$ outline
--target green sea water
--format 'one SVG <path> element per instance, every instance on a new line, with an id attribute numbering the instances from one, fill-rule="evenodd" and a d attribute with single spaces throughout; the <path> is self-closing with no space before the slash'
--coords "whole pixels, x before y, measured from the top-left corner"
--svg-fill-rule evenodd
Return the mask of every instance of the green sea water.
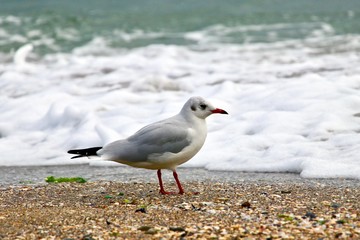
<path id="1" fill-rule="evenodd" d="M 316 1 L 310 0 L 292 1 L 286 0 L 220 1 L 214 0 L 200 1 L 184 0 L 180 1 L 160 0 L 129 0 L 115 1 L 107 0 L 101 1 L 89 0 L 71 1 L 67 0 L 57 1 L 42 0 L 32 1 L 8 1 L 0 0 L 0 52 L 4 54 L 14 51 L 25 44 L 30 43 L 36 47 L 34 51 L 41 55 L 54 52 L 70 52 L 75 48 L 82 46 L 99 38 L 104 40 L 105 44 L 114 48 L 134 48 L 154 44 L 177 45 L 195 45 L 202 41 L 221 44 L 233 44 L 271 42 L 306 38 L 310 36 L 327 35 L 348 35 L 360 33 L 360 0 L 328 0 Z"/>

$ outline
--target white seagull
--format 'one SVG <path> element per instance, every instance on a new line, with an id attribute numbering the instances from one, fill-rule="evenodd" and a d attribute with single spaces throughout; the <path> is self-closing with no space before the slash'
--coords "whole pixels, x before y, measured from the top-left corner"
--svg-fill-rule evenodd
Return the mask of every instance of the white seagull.
<path id="1" fill-rule="evenodd" d="M 184 105 L 180 112 L 176 115 L 167 119 L 153 123 L 144 127 L 128 138 L 123 140 L 118 140 L 101 147 L 94 147 L 90 148 L 69 150 L 68 153 L 78 155 L 71 158 L 98 156 L 105 160 L 113 161 L 135 167 L 157 170 L 157 174 L 160 187 L 160 194 L 174 194 L 164 190 L 161 174 L 161 169 L 168 169 L 173 171 L 173 175 L 179 190 L 178 194 L 183 194 L 184 192 L 176 172 L 176 167 L 188 161 L 200 150 L 204 143 L 207 135 L 206 118 L 212 114 L 216 113 L 223 114 L 228 114 L 224 109 L 216 108 L 207 101 L 201 97 L 191 97 Z"/>

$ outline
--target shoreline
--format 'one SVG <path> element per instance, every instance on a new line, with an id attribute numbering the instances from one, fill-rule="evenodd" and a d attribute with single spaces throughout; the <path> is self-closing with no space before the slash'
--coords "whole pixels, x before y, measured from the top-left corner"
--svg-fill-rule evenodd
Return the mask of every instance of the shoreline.
<path id="1" fill-rule="evenodd" d="M 339 238 L 360 239 L 360 188 L 351 186 L 339 186 L 319 184 L 306 184 L 255 182 L 239 182 L 187 181 L 183 183 L 186 193 L 182 195 L 159 195 L 158 184 L 154 182 L 128 182 L 96 181 L 84 183 L 69 183 L 13 186 L 2 187 L 0 193 L 0 239 L 32 239 L 36 238 L 51 239 L 165 239 L 177 239 L 181 238 L 192 239 L 221 239 L 260 238 L 317 239 L 321 238 L 330 239 Z M 175 182 L 168 182 L 166 188 L 171 191 L 176 190 Z M 200 194 L 192 194 L 196 190 Z"/>
<path id="2" fill-rule="evenodd" d="M 128 183 L 133 182 L 138 182 L 142 183 L 146 182 L 153 183 L 157 183 L 156 171 L 129 167 L 121 165 L 117 166 L 101 166 L 85 164 L 77 165 L 34 166 L 17 166 L 7 167 L 9 166 L 0 167 L 0 187 L 28 185 L 41 185 L 46 183 L 45 178 L 49 176 L 62 177 L 84 177 L 88 182 L 101 181 L 108 181 Z M 258 183 L 307 185 L 312 186 L 314 185 L 360 187 L 360 180 L 356 179 L 336 178 L 302 178 L 298 173 L 274 173 L 252 172 L 220 171 L 211 171 L 201 168 L 180 168 L 177 169 L 179 178 L 182 183 L 191 182 L 203 182 L 240 183 Z M 165 186 L 174 182 L 171 171 L 163 170 L 163 178 Z"/>

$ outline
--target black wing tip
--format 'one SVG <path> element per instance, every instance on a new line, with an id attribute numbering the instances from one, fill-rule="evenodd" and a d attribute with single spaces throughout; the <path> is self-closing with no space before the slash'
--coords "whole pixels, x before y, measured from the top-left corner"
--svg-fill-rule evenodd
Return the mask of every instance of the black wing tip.
<path id="1" fill-rule="evenodd" d="M 68 150 L 67 153 L 72 154 L 78 154 L 79 152 L 80 151 L 73 149 L 75 150 Z"/>
<path id="2" fill-rule="evenodd" d="M 71 154 L 75 154 L 78 156 L 73 156 L 71 159 L 83 157 L 96 156 L 97 156 L 97 151 L 103 148 L 101 147 L 91 147 L 93 148 L 79 149 L 72 149 L 67 151 L 67 153 Z"/>

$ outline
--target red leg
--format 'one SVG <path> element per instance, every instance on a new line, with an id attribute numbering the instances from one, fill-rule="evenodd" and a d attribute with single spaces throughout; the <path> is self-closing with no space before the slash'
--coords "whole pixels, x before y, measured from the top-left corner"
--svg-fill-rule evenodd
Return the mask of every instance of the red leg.
<path id="1" fill-rule="evenodd" d="M 159 192 L 164 195 L 169 194 L 174 194 L 170 192 L 166 192 L 164 189 L 161 175 L 161 169 L 158 169 L 157 174 L 159 182 L 160 187 L 160 191 Z"/>
<path id="2" fill-rule="evenodd" d="M 173 175 L 177 184 L 179 190 L 179 194 L 184 194 L 184 191 L 178 178 L 178 176 L 175 170 L 173 171 Z"/>

